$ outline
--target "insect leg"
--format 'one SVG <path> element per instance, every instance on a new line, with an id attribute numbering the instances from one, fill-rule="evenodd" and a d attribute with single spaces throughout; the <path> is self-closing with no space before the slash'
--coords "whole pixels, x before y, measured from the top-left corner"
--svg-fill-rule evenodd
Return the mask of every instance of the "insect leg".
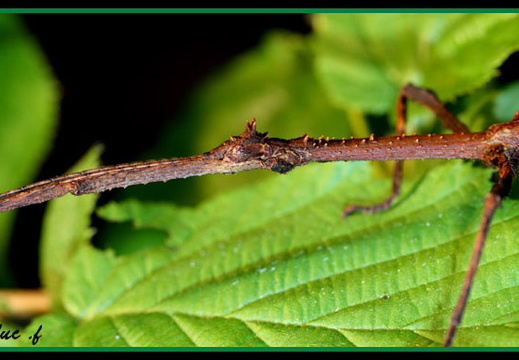
<path id="1" fill-rule="evenodd" d="M 343 209 L 342 216 L 345 217 L 355 212 L 373 213 L 385 210 L 389 208 L 400 192 L 400 188 L 403 172 L 403 161 L 396 161 L 393 173 L 393 182 L 391 194 L 383 201 L 377 204 L 369 206 L 355 205 L 348 205 Z M 396 101 L 396 131 L 397 135 L 403 135 L 405 131 L 407 96 L 401 89 Z"/>
<path id="2" fill-rule="evenodd" d="M 406 84 L 401 90 L 401 96 L 403 96 L 430 109 L 438 118 L 441 122 L 443 127 L 450 130 L 455 133 L 470 133 L 469 129 L 453 114 L 444 106 L 433 91 L 432 91 L 417 87 L 411 84 Z"/>
<path id="3" fill-rule="evenodd" d="M 469 133 L 468 128 L 462 123 L 443 105 L 434 92 L 410 84 L 406 84 L 399 92 L 396 102 L 396 135 L 403 135 L 405 130 L 407 103 L 408 99 L 416 102 L 430 109 L 440 120 L 445 128 L 449 129 L 455 133 Z M 396 161 L 393 175 L 393 182 L 391 194 L 383 201 L 374 205 L 369 206 L 355 205 L 347 205 L 342 212 L 343 218 L 355 212 L 373 213 L 385 210 L 390 207 L 399 194 L 403 173 L 403 161 Z"/>
<path id="4" fill-rule="evenodd" d="M 497 208 L 501 206 L 502 199 L 510 194 L 512 182 L 516 174 L 516 163 L 506 162 L 500 169 L 498 182 L 492 188 L 490 192 L 485 198 L 482 218 L 478 232 L 476 237 L 472 254 L 467 272 L 464 280 L 459 298 L 451 318 L 449 327 L 443 345 L 446 346 L 451 346 L 455 334 L 464 312 L 469 295 L 478 266 L 493 216 Z"/>

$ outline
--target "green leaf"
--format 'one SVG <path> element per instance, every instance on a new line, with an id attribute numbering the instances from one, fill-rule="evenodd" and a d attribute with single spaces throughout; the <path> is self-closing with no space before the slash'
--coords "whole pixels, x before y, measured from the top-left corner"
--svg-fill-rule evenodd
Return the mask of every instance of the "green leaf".
<path id="1" fill-rule="evenodd" d="M 97 194 L 91 194 L 85 196 L 77 197 L 69 195 L 49 202 L 42 224 L 42 236 L 40 250 L 41 257 L 40 266 L 40 273 L 43 284 L 52 298 L 53 307 L 60 308 L 61 286 L 64 277 L 69 267 L 69 263 L 78 247 L 82 244 L 88 243 L 94 234 L 93 230 L 90 226 L 90 218 L 98 198 Z M 94 146 L 68 172 L 75 172 L 100 166 L 100 160 L 101 146 Z"/>
<path id="2" fill-rule="evenodd" d="M 502 121 L 507 121 L 511 120 L 516 112 L 519 111 L 519 104 L 517 100 L 519 99 L 519 82 L 514 82 L 503 88 L 498 97 L 495 100 L 494 112 L 498 119 Z"/>
<path id="3" fill-rule="evenodd" d="M 103 252 L 95 249 L 87 244 L 82 244 L 75 252 L 69 268 L 75 269 L 75 271 L 68 273 L 63 285 L 62 298 L 63 305 L 68 312 L 76 317 L 85 317 L 87 308 L 103 285 L 110 272 L 112 267 L 116 260 L 112 252 L 108 251 Z"/>
<path id="4" fill-rule="evenodd" d="M 58 108 L 59 94 L 57 83 L 40 49 L 24 28 L 17 16 L 9 14 L 0 14 L 0 73 L 0 141 L 0 191 L 6 191 L 27 184 L 35 175 L 51 145 L 58 116 Z M 0 215 L 0 282 L 4 287 L 11 283 L 7 266 L 6 254 L 10 232 L 15 213 L 11 212 Z"/>
<path id="5" fill-rule="evenodd" d="M 372 14 L 318 14 L 311 18 L 315 32 L 314 43 L 316 54 L 316 70 L 331 98 L 338 106 L 376 113 L 392 111 L 397 93 L 402 85 L 408 82 L 435 90 L 443 101 L 451 100 L 456 96 L 470 92 L 486 83 L 497 74 L 496 68 L 514 51 L 519 50 L 519 41 L 516 35 L 519 30 L 519 16 L 512 13 L 467 13 L 432 14 L 428 13 L 390 13 Z"/>
<path id="6" fill-rule="evenodd" d="M 103 207 L 99 213 L 106 218 L 132 219 L 142 227 L 160 228 L 169 233 L 171 248 L 157 247 L 119 257 L 85 246 L 76 255 L 67 277 L 63 302 L 78 324 L 73 333 L 73 344 L 84 346 L 435 346 L 441 343 L 465 273 L 474 237 L 479 225 L 484 197 L 491 187 L 489 170 L 458 161 L 436 168 L 419 181 L 405 183 L 402 195 L 391 210 L 371 215 L 357 214 L 341 220 L 340 212 L 345 203 L 370 203 L 384 198 L 390 188 L 390 181 L 372 177 L 371 167 L 363 163 L 314 164 L 273 179 L 217 197 L 195 209 L 180 209 L 176 207 L 163 211 L 168 205 L 130 201 Z M 517 334 L 519 282 L 516 266 L 519 250 L 515 235 L 518 231 L 519 201 L 507 200 L 496 215 L 464 320 L 455 343 L 460 346 L 518 346 Z"/>
<path id="7" fill-rule="evenodd" d="M 78 330 L 78 334 L 75 345 L 78 346 L 133 346 L 131 345 L 148 347 L 159 346 L 163 347 L 174 346 L 180 346 L 187 347 L 195 345 L 185 334 L 172 317 L 166 314 L 156 313 L 142 313 L 98 318 L 92 321 L 81 324 Z"/>

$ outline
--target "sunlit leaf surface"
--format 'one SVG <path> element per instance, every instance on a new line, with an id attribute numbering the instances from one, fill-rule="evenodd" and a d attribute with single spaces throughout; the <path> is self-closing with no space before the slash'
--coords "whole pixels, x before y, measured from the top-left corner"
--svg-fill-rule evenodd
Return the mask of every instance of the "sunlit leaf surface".
<path id="1" fill-rule="evenodd" d="M 373 179 L 369 166 L 361 163 L 318 164 L 216 198 L 195 209 L 178 208 L 168 204 L 129 202 L 108 205 L 100 210 L 101 216 L 114 221 L 132 221 L 140 227 L 160 229 L 168 234 L 168 246 L 151 248 L 131 255 L 115 257 L 110 253 L 83 246 L 72 261 L 64 286 L 63 303 L 69 314 L 79 322 L 73 336 L 73 345 L 82 346 L 435 346 L 441 343 L 465 270 L 482 209 L 482 201 L 490 186 L 490 171 L 457 161 L 437 168 L 420 181 L 407 183 L 402 196 L 391 210 L 373 215 L 357 214 L 343 220 L 339 213 L 344 203 L 372 201 L 383 198 L 390 186 L 389 181 Z M 463 324 L 456 340 L 456 345 L 477 346 L 518 346 L 517 320 L 519 283 L 516 265 L 519 249 L 516 238 L 519 209 L 515 200 L 508 200 L 497 213 Z"/>

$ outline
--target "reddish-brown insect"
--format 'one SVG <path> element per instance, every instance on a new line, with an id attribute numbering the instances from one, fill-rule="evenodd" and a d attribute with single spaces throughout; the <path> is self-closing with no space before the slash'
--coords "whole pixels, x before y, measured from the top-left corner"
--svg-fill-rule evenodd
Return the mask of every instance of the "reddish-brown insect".
<path id="1" fill-rule="evenodd" d="M 268 137 L 266 133 L 256 132 L 256 122 L 247 123 L 246 129 L 241 135 L 232 137 L 216 148 L 203 154 L 187 157 L 125 164 L 84 171 L 42 181 L 0 194 L 0 212 L 46 201 L 70 193 L 77 195 L 100 192 L 111 189 L 133 185 L 215 173 L 230 173 L 258 169 L 267 169 L 280 173 L 285 173 L 298 166 L 313 162 L 377 160 L 397 160 L 394 172 L 393 189 L 391 195 L 382 203 L 367 207 L 350 205 L 343 210 L 343 217 L 356 211 L 375 212 L 388 208 L 399 193 L 402 174 L 402 161 L 409 159 L 431 159 L 435 158 L 479 160 L 498 170 L 498 179 L 485 199 L 482 218 L 464 283 L 443 344 L 450 347 L 463 314 L 494 212 L 501 204 L 502 199 L 509 194 L 519 158 L 519 111 L 510 122 L 493 125 L 484 132 L 472 133 L 451 113 L 446 109 L 432 92 L 407 84 L 399 94 L 396 105 L 397 117 L 397 136 L 334 140 L 322 138 L 315 139 L 307 136 L 289 140 Z M 408 136 L 404 134 L 407 98 L 430 108 L 441 121 L 444 127 L 451 130 L 454 134 Z"/>

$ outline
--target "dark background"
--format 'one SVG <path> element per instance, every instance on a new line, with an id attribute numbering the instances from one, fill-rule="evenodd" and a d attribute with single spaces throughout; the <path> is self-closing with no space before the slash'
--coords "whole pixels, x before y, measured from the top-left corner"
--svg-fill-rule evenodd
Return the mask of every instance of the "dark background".
<path id="1" fill-rule="evenodd" d="M 104 143 L 103 164 L 115 164 L 137 160 L 139 156 L 153 145 L 164 123 L 173 119 L 189 92 L 207 76 L 234 57 L 256 46 L 267 31 L 276 28 L 288 29 L 303 34 L 309 32 L 310 28 L 304 14 L 158 14 L 23 14 L 22 19 L 41 46 L 61 86 L 62 97 L 59 129 L 52 150 L 36 179 L 44 179 L 64 173 L 95 143 Z M 38 288 L 38 244 L 44 205 L 37 205 L 18 210 L 10 252 L 10 260 L 19 288 Z M 109 192 L 103 198 L 111 197 Z"/>

